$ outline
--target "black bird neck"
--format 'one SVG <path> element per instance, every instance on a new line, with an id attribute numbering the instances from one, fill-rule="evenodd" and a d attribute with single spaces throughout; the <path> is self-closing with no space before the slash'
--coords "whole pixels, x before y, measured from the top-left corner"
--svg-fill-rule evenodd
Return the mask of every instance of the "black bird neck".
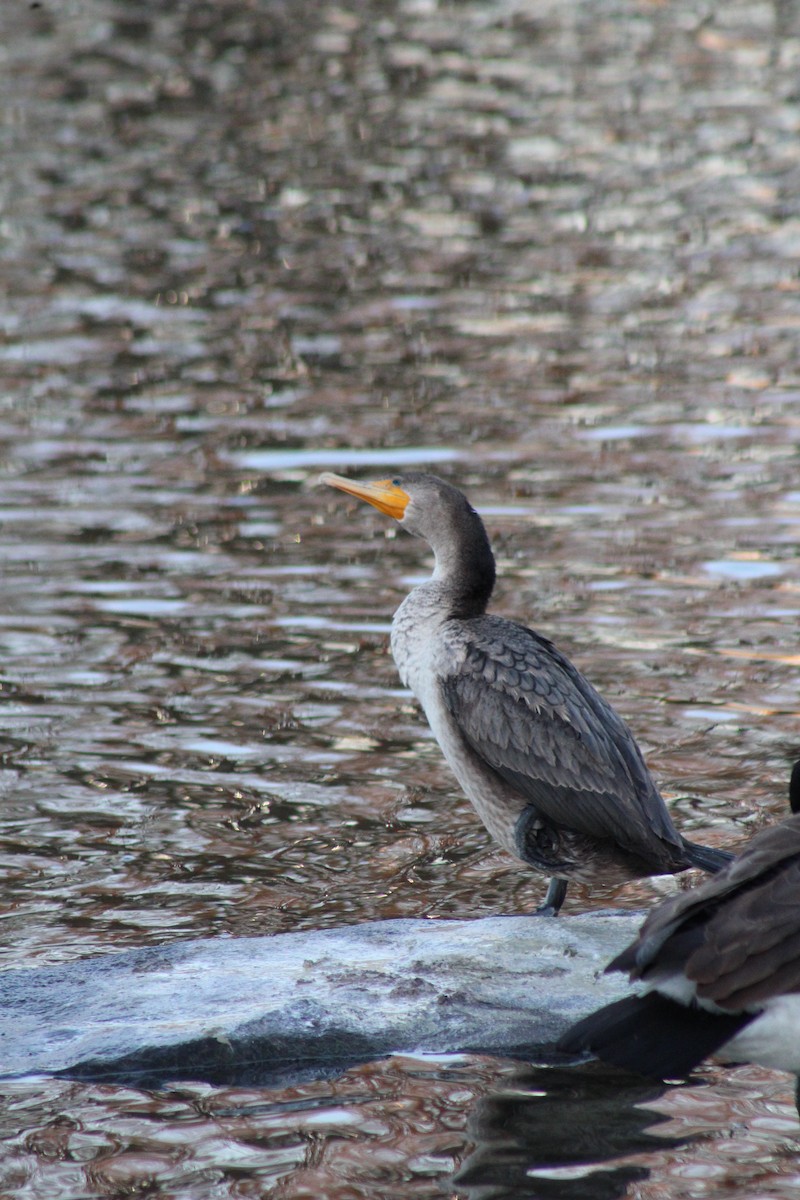
<path id="1" fill-rule="evenodd" d="M 438 582 L 445 595 L 450 615 L 462 619 L 481 615 L 485 612 L 494 587 L 496 573 L 494 556 L 481 518 L 470 506 L 466 505 L 458 511 L 451 514 L 451 519 L 445 527 L 437 529 L 437 537 L 431 542 L 435 557 L 434 581 Z"/>
<path id="2" fill-rule="evenodd" d="M 800 759 L 794 765 L 791 774 L 789 792 L 790 808 L 792 813 L 796 814 L 800 813 Z"/>

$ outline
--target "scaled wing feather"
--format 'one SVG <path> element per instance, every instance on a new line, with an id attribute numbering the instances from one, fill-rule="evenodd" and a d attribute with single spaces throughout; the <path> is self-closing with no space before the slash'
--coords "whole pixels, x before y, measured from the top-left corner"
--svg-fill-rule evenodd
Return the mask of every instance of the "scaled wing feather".
<path id="1" fill-rule="evenodd" d="M 458 669 L 442 680 L 447 706 L 465 739 L 475 752 L 551 821 L 592 837 L 615 840 L 632 853 L 652 854 L 652 833 L 679 849 L 682 840 L 663 812 L 659 796 L 632 735 L 620 717 L 551 643 L 523 626 L 488 616 L 461 623 L 467 634 L 467 645 Z"/>

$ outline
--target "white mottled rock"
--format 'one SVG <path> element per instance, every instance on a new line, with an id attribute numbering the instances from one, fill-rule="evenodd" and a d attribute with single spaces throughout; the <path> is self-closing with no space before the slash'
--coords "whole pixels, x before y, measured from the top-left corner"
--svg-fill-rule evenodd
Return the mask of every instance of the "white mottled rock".
<path id="1" fill-rule="evenodd" d="M 641 914 L 595 914 L 558 917 L 514 916 L 465 921 L 399 920 L 258 938 L 193 940 L 81 960 L 66 965 L 0 972 L 0 1070 L 4 1075 L 59 1072 L 92 1077 L 221 1078 L 275 1081 L 326 1073 L 349 1062 L 364 1061 L 393 1051 L 486 1052 L 541 1056 L 571 1022 L 627 992 L 624 978 L 602 975 L 604 965 L 636 934 Z"/>

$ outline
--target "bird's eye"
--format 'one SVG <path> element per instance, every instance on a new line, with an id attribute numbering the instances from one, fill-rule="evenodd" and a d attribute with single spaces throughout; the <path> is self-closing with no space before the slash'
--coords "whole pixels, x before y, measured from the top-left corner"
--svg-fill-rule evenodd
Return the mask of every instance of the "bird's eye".
<path id="1" fill-rule="evenodd" d="M 391 481 L 393 486 L 398 487 L 401 485 L 401 481 L 399 477 L 396 477 Z"/>

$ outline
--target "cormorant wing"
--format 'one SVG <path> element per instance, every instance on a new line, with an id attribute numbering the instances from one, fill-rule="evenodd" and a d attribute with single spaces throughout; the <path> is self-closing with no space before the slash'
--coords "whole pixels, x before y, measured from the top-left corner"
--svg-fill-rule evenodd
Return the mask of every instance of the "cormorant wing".
<path id="1" fill-rule="evenodd" d="M 441 678 L 446 704 L 466 741 L 477 754 L 539 810 L 545 819 L 586 835 L 617 842 L 632 853 L 652 858 L 654 836 L 680 849 L 682 844 L 630 731 L 619 716 L 551 642 L 526 627 L 498 617 L 485 616 L 458 622 L 459 664 Z"/>

